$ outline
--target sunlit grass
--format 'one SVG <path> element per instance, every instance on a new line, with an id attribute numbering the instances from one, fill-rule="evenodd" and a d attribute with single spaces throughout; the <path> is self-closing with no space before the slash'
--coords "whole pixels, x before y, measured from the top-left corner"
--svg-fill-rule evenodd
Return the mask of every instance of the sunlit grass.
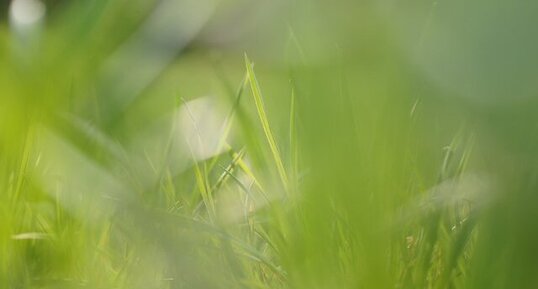
<path id="1" fill-rule="evenodd" d="M 459 34 L 446 32 L 447 14 L 464 15 L 458 7 L 418 2 L 400 11 L 398 2 L 314 4 L 300 1 L 285 5 L 289 23 L 261 25 L 264 13 L 282 16 L 276 3 L 256 10 L 231 1 L 103 1 L 83 2 L 16 0 L 19 9 L 36 5 L 35 15 L 16 14 L 0 25 L 0 288 L 475 288 L 536 288 L 537 236 L 535 99 L 520 95 L 517 102 L 499 100 L 516 79 L 506 75 L 506 85 L 491 82 L 501 73 L 494 69 L 479 77 L 477 63 L 490 67 L 490 54 L 474 58 L 464 67 L 458 64 L 481 46 Z M 490 92 L 489 83 L 500 92 L 489 100 L 480 93 Z M 252 13 L 239 27 L 229 20 Z M 452 62 L 446 64 L 447 47 L 453 47 Z M 255 35 L 234 37 L 248 27 Z M 471 19 L 472 34 L 483 28 Z M 454 81 L 465 77 L 469 80 L 454 89 Z M 529 69 L 517 60 L 520 75 Z M 531 85 L 513 91 L 533 92 Z M 461 42 L 445 44 L 443 37 Z"/>

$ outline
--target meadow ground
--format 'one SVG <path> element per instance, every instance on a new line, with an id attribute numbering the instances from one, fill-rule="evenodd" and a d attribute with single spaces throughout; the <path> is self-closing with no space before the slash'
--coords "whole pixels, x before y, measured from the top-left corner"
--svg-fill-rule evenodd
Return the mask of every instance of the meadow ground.
<path id="1" fill-rule="evenodd" d="M 538 287 L 538 130 L 538 89 L 535 84 L 538 62 L 536 36 L 538 4 L 522 1 L 481 0 L 423 1 L 357 1 L 137 0 L 90 1 L 16 0 L 0 5 L 0 22 L 0 288 L 324 288 L 533 289 Z"/>

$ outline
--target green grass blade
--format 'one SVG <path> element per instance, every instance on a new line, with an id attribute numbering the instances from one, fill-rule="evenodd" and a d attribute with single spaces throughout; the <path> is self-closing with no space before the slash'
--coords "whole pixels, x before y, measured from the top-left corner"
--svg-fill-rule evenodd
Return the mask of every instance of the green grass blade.
<path id="1" fill-rule="evenodd" d="M 288 191 L 288 180 L 287 176 L 279 150 L 271 129 L 269 123 L 264 105 L 263 100 L 262 94 L 251 63 L 247 55 L 245 54 L 246 67 L 248 74 L 248 78 L 255 103 L 258 115 L 260 119 L 264 133 L 268 143 L 279 175 L 283 184 L 285 190 Z"/>

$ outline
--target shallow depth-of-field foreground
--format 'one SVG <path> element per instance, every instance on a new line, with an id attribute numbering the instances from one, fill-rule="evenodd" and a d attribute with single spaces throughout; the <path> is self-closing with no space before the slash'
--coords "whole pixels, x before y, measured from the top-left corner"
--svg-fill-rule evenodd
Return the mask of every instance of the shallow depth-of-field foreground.
<path id="1" fill-rule="evenodd" d="M 98 288 L 139 289 L 183 288 L 390 289 L 538 289 L 538 36 L 538 2 L 490 0 L 338 0 L 334 1 L 292 0 L 260 1 L 246 0 L 13 0 L 0 3 L 0 289 Z"/>

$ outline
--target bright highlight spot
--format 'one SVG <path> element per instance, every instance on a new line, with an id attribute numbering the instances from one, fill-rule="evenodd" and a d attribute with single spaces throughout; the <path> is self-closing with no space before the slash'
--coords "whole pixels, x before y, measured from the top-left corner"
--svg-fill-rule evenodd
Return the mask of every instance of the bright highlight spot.
<path id="1" fill-rule="evenodd" d="M 46 10 L 44 3 L 38 0 L 16 0 L 11 3 L 9 13 L 11 22 L 16 25 L 31 25 L 37 22 L 44 17 Z"/>

